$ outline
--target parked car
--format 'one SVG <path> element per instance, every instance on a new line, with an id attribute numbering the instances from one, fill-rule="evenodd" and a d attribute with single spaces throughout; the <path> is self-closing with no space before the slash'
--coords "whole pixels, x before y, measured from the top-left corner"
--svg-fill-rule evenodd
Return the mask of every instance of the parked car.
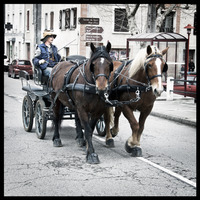
<path id="1" fill-rule="evenodd" d="M 20 70 L 24 70 L 28 72 L 30 76 L 31 79 L 33 76 L 32 64 L 31 63 L 29 60 L 13 60 L 11 64 L 9 66 L 8 73 L 8 77 L 17 78 L 15 77 L 19 76 L 19 74 Z"/>
<path id="2" fill-rule="evenodd" d="M 196 100 L 196 89 L 197 83 L 195 82 L 186 82 L 186 92 L 188 92 L 190 93 L 186 93 L 186 96 L 194 97 Z M 184 95 L 184 94 L 185 93 L 179 92 L 177 91 L 182 91 L 184 92 L 184 81 L 181 81 L 182 80 L 184 80 L 184 77 L 183 77 L 178 81 L 174 82 L 174 93 Z M 187 80 L 190 81 L 197 81 L 197 79 L 196 75 L 187 75 Z"/>

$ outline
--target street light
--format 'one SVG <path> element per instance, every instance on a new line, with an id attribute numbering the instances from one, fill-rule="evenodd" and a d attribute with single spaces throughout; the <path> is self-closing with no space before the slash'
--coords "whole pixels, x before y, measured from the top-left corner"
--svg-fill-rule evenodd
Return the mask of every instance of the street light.
<path id="1" fill-rule="evenodd" d="M 189 24 L 183 28 L 187 29 L 188 39 L 186 43 L 187 44 L 186 47 L 187 45 L 186 50 L 186 59 L 185 74 L 185 82 L 187 80 L 187 76 L 189 61 L 189 41 L 191 32 L 191 28 L 192 29 L 196 28 L 190 25 L 192 24 Z M 185 93 L 186 91 L 186 84 L 188 83 L 184 82 L 184 83 Z M 184 92 L 184 97 L 186 97 L 186 95 Z"/>

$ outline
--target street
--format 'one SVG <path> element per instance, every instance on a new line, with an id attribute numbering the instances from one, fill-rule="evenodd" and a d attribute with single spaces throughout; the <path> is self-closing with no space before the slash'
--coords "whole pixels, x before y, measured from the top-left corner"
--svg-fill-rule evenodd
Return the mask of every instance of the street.
<path id="1" fill-rule="evenodd" d="M 73 120 L 62 121 L 61 136 L 63 147 L 59 148 L 55 148 L 52 141 L 53 131 L 51 127 L 51 121 L 47 121 L 47 132 L 44 140 L 38 139 L 35 133 L 35 123 L 31 132 L 25 132 L 22 122 L 22 102 L 26 92 L 21 89 L 21 83 L 20 79 L 16 79 L 8 78 L 7 73 L 4 71 L 4 196 L 196 196 L 196 187 L 191 185 L 190 182 L 196 183 L 196 128 L 150 115 L 147 119 L 141 140 L 141 145 L 143 152 L 143 159 L 135 158 L 131 157 L 124 149 L 125 142 L 131 134 L 131 130 L 128 122 L 122 114 L 120 120 L 120 130 L 118 134 L 115 138 L 115 148 L 106 148 L 104 138 L 98 136 L 96 130 L 94 131 L 93 142 L 94 148 L 100 159 L 100 164 L 96 165 L 87 164 L 85 158 L 86 154 L 85 149 L 78 147 L 76 142 L 75 123 Z M 150 161 L 188 180 L 184 181 L 150 164 L 145 161 Z M 134 114 L 139 117 L 139 111 Z"/>

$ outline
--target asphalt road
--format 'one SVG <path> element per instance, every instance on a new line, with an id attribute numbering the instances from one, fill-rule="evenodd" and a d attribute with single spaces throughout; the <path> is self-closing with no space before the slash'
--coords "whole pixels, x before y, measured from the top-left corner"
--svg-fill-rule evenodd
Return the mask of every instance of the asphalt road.
<path id="1" fill-rule="evenodd" d="M 85 150 L 77 146 L 75 139 L 74 120 L 67 120 L 62 122 L 61 136 L 63 147 L 59 148 L 53 147 L 52 139 L 53 133 L 50 120 L 47 124 L 47 132 L 44 140 L 38 139 L 34 131 L 35 127 L 34 124 L 32 132 L 28 133 L 24 131 L 22 123 L 21 111 L 22 101 L 27 92 L 21 91 L 21 84 L 19 79 L 8 78 L 6 72 L 4 75 L 4 196 L 196 196 L 196 187 L 191 185 L 190 182 L 195 184 L 196 180 L 196 129 L 190 126 L 184 125 L 149 115 L 141 140 L 143 152 L 143 158 L 141 159 L 132 157 L 125 151 L 124 146 L 125 142 L 131 133 L 128 121 L 122 115 L 120 119 L 120 131 L 118 135 L 115 139 L 115 148 L 110 149 L 105 147 L 104 138 L 98 138 L 96 131 L 94 133 L 93 142 L 96 152 L 99 156 L 100 164 L 96 165 L 87 164 L 85 160 Z M 178 175 L 187 179 L 181 181 Z M 172 176 L 174 172 L 177 177 Z"/>

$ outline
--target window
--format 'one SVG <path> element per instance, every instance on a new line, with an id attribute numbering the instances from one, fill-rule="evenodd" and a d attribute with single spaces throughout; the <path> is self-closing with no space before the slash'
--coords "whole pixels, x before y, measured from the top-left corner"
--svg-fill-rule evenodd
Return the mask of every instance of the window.
<path id="1" fill-rule="evenodd" d="M 54 12 L 51 12 L 50 15 L 50 30 L 53 30 L 54 28 Z"/>
<path id="2" fill-rule="evenodd" d="M 170 12 L 166 17 L 163 24 L 162 24 L 161 28 L 161 32 L 173 32 L 173 22 L 174 12 Z"/>
<path id="3" fill-rule="evenodd" d="M 18 65 L 31 65 L 30 61 L 23 60 L 19 60 L 18 63 Z"/>
<path id="4" fill-rule="evenodd" d="M 70 9 L 66 9 L 65 12 L 65 29 L 70 28 Z"/>
<path id="5" fill-rule="evenodd" d="M 70 29 L 74 29 L 76 28 L 77 18 L 77 8 L 66 8 L 68 9 L 60 10 L 59 17 L 59 29 L 63 30 Z"/>
<path id="6" fill-rule="evenodd" d="M 111 49 L 110 53 L 109 53 L 111 58 L 113 59 L 111 60 L 125 60 L 126 58 L 126 49 Z"/>
<path id="7" fill-rule="evenodd" d="M 126 9 L 119 8 L 115 8 L 114 13 L 114 31 L 117 32 L 129 32 L 128 20 L 127 16 Z"/>
<path id="8" fill-rule="evenodd" d="M 48 13 L 45 13 L 45 30 L 48 30 Z"/>
<path id="9" fill-rule="evenodd" d="M 29 23 L 30 17 L 30 12 L 31 11 L 27 10 L 27 31 L 31 30 L 28 28 L 30 28 L 29 25 L 30 21 Z"/>

